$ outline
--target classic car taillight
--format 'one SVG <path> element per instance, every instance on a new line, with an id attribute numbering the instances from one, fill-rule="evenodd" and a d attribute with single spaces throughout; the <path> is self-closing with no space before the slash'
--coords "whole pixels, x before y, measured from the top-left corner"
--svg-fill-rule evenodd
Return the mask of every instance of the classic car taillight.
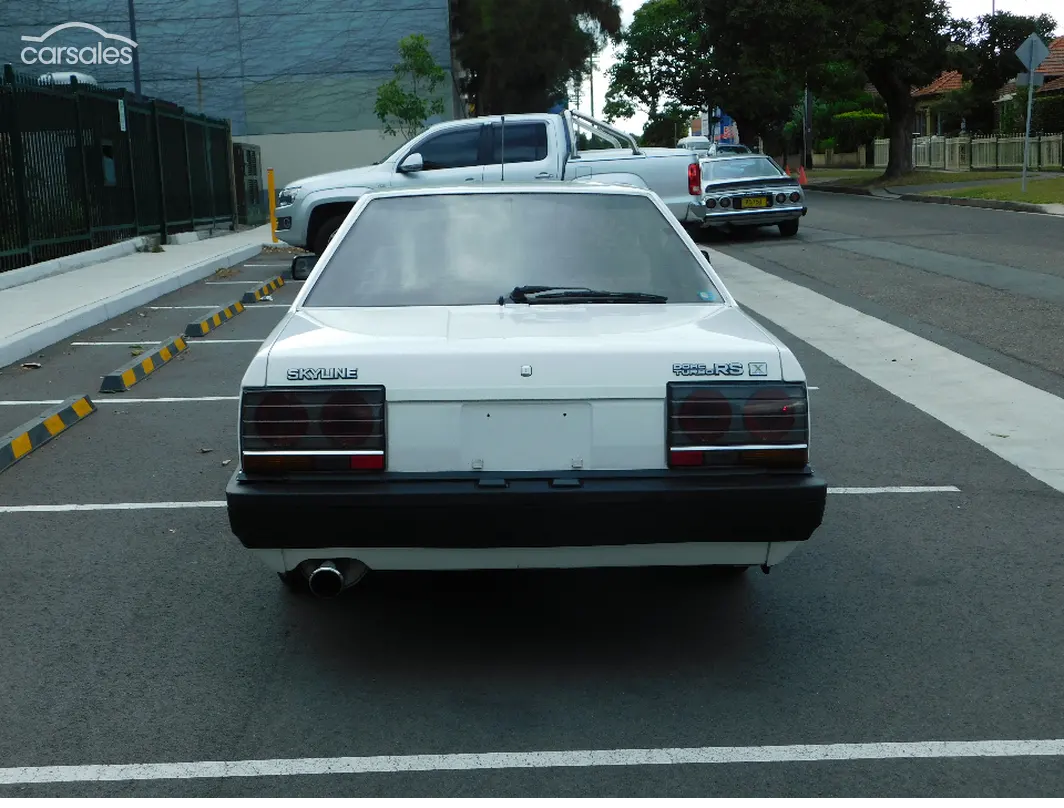
<path id="1" fill-rule="evenodd" d="M 699 163 L 695 162 L 688 165 L 688 176 L 689 194 L 697 196 L 701 194 L 701 172 Z"/>
<path id="2" fill-rule="evenodd" d="M 808 461 L 808 437 L 809 433 L 807 388 L 804 383 L 736 381 L 732 382 L 675 382 L 667 384 L 667 429 L 666 442 L 669 467 L 721 467 L 804 468 Z"/>
<path id="3" fill-rule="evenodd" d="M 787 201 L 787 196 L 783 193 L 778 193 L 775 198 L 778 203 L 783 203 Z"/>
<path id="4" fill-rule="evenodd" d="M 790 194 L 789 198 L 791 202 L 797 202 L 801 200 L 801 195 L 799 191 L 795 191 Z"/>
<path id="5" fill-rule="evenodd" d="M 245 390 L 242 397 L 240 435 L 242 470 L 252 474 L 337 473 L 356 471 L 379 471 L 385 469 L 385 388 L 377 386 L 364 386 L 355 388 L 302 388 Z"/>

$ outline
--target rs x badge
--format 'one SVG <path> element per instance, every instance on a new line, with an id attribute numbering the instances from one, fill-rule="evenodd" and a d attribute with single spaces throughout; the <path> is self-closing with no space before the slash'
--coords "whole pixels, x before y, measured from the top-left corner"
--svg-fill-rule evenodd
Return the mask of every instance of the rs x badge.
<path id="1" fill-rule="evenodd" d="M 751 362 L 748 366 L 748 372 L 751 377 L 758 376 L 767 376 L 768 374 L 766 362 Z"/>

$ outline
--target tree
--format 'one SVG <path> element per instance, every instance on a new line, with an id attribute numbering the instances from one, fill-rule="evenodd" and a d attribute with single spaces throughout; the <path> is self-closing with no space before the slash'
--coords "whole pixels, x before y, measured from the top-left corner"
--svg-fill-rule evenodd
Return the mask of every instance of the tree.
<path id="1" fill-rule="evenodd" d="M 675 102 L 668 102 L 663 108 L 651 114 L 639 140 L 640 145 L 648 147 L 674 147 L 678 139 L 686 135 L 689 122 L 693 116 L 692 111 L 684 108 Z"/>
<path id="2" fill-rule="evenodd" d="M 677 0 L 649 0 L 634 12 L 632 23 L 618 35 L 621 45 L 615 63 L 608 72 L 609 84 L 604 113 L 609 121 L 630 117 L 637 111 L 646 112 L 651 119 L 656 117 L 663 102 L 676 99 L 685 84 L 691 84 L 687 74 L 701 67 L 697 52 L 690 49 L 693 20 L 688 10 Z"/>
<path id="3" fill-rule="evenodd" d="M 614 37 L 621 28 L 620 10 L 615 0 L 453 0 L 453 25 L 455 55 L 469 74 L 463 89 L 473 100 L 477 115 L 544 111 L 564 92 L 566 83 L 576 71 L 584 69 L 590 57 L 599 51 L 605 38 Z"/>
<path id="4" fill-rule="evenodd" d="M 422 131 L 428 118 L 434 115 L 442 115 L 445 109 L 443 98 L 435 97 L 436 90 L 446 79 L 446 73 L 434 60 L 428 48 L 428 39 L 422 34 L 413 34 L 399 40 L 398 45 L 400 60 L 393 68 L 396 77 L 378 87 L 374 111 L 383 126 L 384 133 L 391 135 L 401 134 L 407 141 Z"/>
<path id="5" fill-rule="evenodd" d="M 994 126 L 994 103 L 1003 86 L 1024 69 L 1014 53 L 1033 31 L 1047 42 L 1052 38 L 1057 23 L 1050 15 L 1024 16 L 999 11 L 996 15 L 984 15 L 965 31 L 965 49 L 960 68 L 966 79 L 971 82 L 970 93 L 969 129 L 990 133 Z"/>
<path id="6" fill-rule="evenodd" d="M 944 0 L 689 0 L 706 7 L 712 21 L 715 62 L 735 66 L 744 84 L 760 71 L 785 86 L 764 81 L 760 83 L 782 99 L 795 87 L 801 88 L 819 65 L 832 61 L 848 62 L 861 69 L 886 103 L 891 143 L 886 176 L 895 177 L 912 171 L 911 141 L 916 109 L 911 89 L 928 84 L 955 58 L 949 47 L 958 37 Z M 779 107 L 748 92 L 739 100 L 754 101 L 764 115 Z"/>

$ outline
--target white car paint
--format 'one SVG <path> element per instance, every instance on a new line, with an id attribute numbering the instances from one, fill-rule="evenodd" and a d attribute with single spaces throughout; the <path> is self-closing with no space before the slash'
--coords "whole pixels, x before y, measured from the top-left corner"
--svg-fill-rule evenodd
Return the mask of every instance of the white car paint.
<path id="1" fill-rule="evenodd" d="M 312 367 L 358 367 L 358 379 L 387 387 L 388 472 L 430 472 L 666 469 L 662 442 L 666 428 L 662 394 L 673 364 L 714 357 L 767 366 L 763 381 L 806 382 L 805 372 L 791 350 L 742 311 L 709 262 L 657 195 L 643 188 L 587 182 L 554 187 L 554 192 L 644 195 L 669 220 L 721 294 L 720 304 L 580 305 L 341 308 L 308 308 L 305 303 L 336 249 L 366 206 L 379 197 L 421 194 L 418 190 L 376 192 L 362 196 L 315 266 L 288 313 L 264 341 L 243 376 L 242 388 L 299 386 L 286 377 L 289 369 Z M 687 541 L 653 546 L 453 549 L 360 547 L 357 558 L 374 569 L 442 569 L 710 564 L 757 565 L 781 562 L 801 542 L 737 543 Z M 277 572 L 291 571 L 306 560 L 343 556 L 343 548 L 253 550 Z M 536 424 L 560 403 L 569 411 L 565 428 L 537 429 Z M 432 189 L 433 194 L 491 193 L 491 186 Z M 541 184 L 507 184 L 507 193 L 543 192 Z M 530 376 L 516 373 L 518 365 L 530 365 Z M 489 408 L 496 419 L 489 424 L 483 416 Z"/>

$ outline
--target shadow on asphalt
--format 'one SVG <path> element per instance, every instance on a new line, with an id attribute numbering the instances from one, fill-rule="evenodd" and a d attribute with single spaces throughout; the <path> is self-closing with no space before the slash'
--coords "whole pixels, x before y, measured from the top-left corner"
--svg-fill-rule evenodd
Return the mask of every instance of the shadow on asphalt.
<path id="1" fill-rule="evenodd" d="M 764 575 L 756 566 L 741 574 L 697 568 L 550 570 L 424 573 L 374 572 L 336 599 L 318 600 L 307 594 L 284 593 L 291 625 L 306 643 L 301 656 L 325 667 L 418 677 L 437 668 L 452 669 L 456 664 L 471 671 L 506 664 L 533 675 L 556 669 L 559 664 L 630 671 L 665 661 L 671 667 L 710 661 L 707 657 L 742 658 L 749 646 L 759 644 L 762 605 L 755 599 L 753 580 Z"/>
<path id="2" fill-rule="evenodd" d="M 782 240 L 795 241 L 801 239 L 801 229 L 797 237 L 783 237 L 776 226 L 770 225 L 760 227 L 746 226 L 732 230 L 728 230 L 717 228 L 705 228 L 699 233 L 696 243 L 708 245 L 720 245 L 725 246 L 731 243 L 745 243 Z"/>

